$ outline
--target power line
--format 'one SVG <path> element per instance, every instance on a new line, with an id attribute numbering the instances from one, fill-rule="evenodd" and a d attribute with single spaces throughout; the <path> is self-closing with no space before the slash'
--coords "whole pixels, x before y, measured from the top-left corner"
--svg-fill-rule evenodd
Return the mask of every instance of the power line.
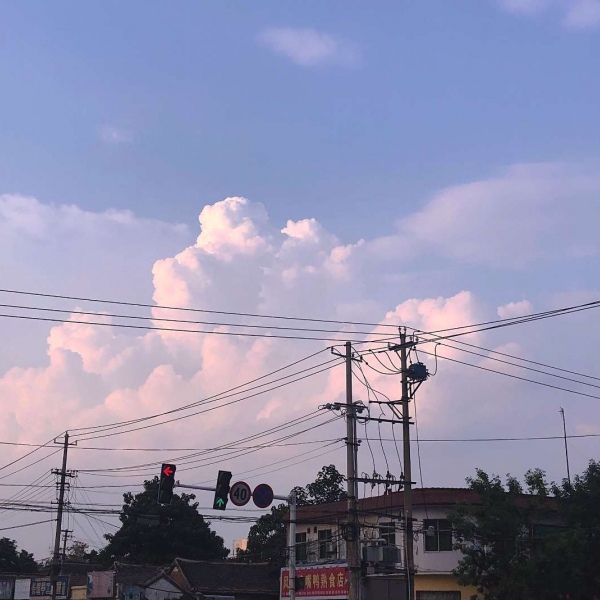
<path id="1" fill-rule="evenodd" d="M 39 521 L 31 523 L 24 524 L 7 527 L 0 528 L 0 531 L 12 530 L 15 529 L 27 527 L 41 524 L 46 523 L 53 521 L 53 519 L 49 519 L 47 520 Z"/>
<path id="2" fill-rule="evenodd" d="M 438 358 L 446 360 L 474 368 L 488 372 L 494 373 L 511 378 L 527 382 L 557 390 L 585 397 L 600 400 L 600 396 L 596 396 L 591 394 L 558 386 L 552 384 L 546 383 L 504 372 L 462 361 L 438 354 Z M 432 356 L 434 355 L 432 353 L 421 350 L 419 351 L 423 353 Z"/>
<path id="3" fill-rule="evenodd" d="M 328 333 L 349 335 L 378 336 L 383 334 L 372 331 L 352 331 L 336 329 L 313 328 L 269 325 L 262 325 L 243 323 L 235 323 L 215 321 L 205 321 L 148 316 L 111 313 L 86 311 L 67 309 L 60 309 L 45 307 L 28 306 L 0 303 L 0 307 L 19 310 L 48 312 L 58 314 L 66 314 L 96 317 L 104 317 L 120 319 L 127 319 L 156 322 L 160 322 L 225 327 L 229 327 L 285 331 L 295 331 L 321 333 Z M 382 326 L 373 324 L 374 328 Z M 75 324 L 80 321 L 74 321 Z M 199 333 L 207 333 L 203 331 Z"/>
<path id="4" fill-rule="evenodd" d="M 102 433 L 99 435 L 94 435 L 78 438 L 81 440 L 88 440 L 109 437 L 147 429 L 163 425 L 202 414 L 237 403 L 286 386 L 296 382 L 329 370 L 342 363 L 337 362 L 337 365 L 330 365 L 325 367 L 308 375 L 283 383 L 263 391 L 230 401 L 215 407 L 209 408 L 179 417 L 169 419 L 164 421 L 130 429 L 123 431 L 119 431 L 111 433 Z M 334 362 L 329 360 L 329 363 Z"/>
<path id="5" fill-rule="evenodd" d="M 100 321 L 79 320 L 75 321 L 68 319 L 63 319 L 48 317 L 38 317 L 30 315 L 20 315 L 0 313 L 1 318 L 15 319 L 54 323 L 69 324 L 81 324 L 105 327 L 112 327 L 137 330 L 152 331 L 160 331 L 227 336 L 299 340 L 332 342 L 343 343 L 345 338 L 330 338 L 311 336 L 306 336 L 274 334 L 264 334 L 241 332 L 230 332 L 211 330 L 188 329 L 169 327 L 158 327 L 147 325 L 136 325 L 120 323 L 108 323 Z M 344 333 L 340 331 L 340 336 Z"/>
<path id="6" fill-rule="evenodd" d="M 309 371 L 324 365 L 332 363 L 335 359 L 302 370 L 276 379 L 269 382 L 243 390 L 243 389 L 252 384 L 295 366 L 324 352 L 326 349 L 320 350 L 284 366 L 249 381 L 203 399 L 177 408 L 140 418 L 100 425 L 72 429 L 75 431 L 87 432 L 75 436 L 85 435 L 93 431 L 101 430 L 105 431 L 120 426 L 125 426 L 164 416 L 192 408 L 206 403 L 213 402 L 229 397 L 237 395 L 237 393 L 243 393 L 269 385 Z M 234 394 L 236 390 L 242 390 Z"/>
<path id="7" fill-rule="evenodd" d="M 397 325 L 350 321 L 336 320 L 315 318 L 287 316 L 268 314 L 262 314 L 214 310 L 184 307 L 180 307 L 113 300 L 103 299 L 97 299 L 55 294 L 51 294 L 10 289 L 0 289 L 0 293 L 5 293 L 48 298 L 96 303 L 132 307 L 181 311 L 199 313 L 247 317 L 266 319 L 272 319 L 308 322 L 329 323 L 333 324 L 382 327 L 388 327 L 397 328 Z"/>

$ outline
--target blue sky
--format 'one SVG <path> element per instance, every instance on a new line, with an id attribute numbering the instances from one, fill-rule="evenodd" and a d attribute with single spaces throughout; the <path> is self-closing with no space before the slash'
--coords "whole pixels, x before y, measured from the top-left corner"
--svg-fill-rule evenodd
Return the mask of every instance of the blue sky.
<path id="1" fill-rule="evenodd" d="M 35 195 L 47 202 L 70 203 L 96 210 L 112 207 L 128 208 L 143 216 L 190 221 L 204 204 L 233 194 L 263 201 L 275 223 L 283 225 L 284 219 L 317 216 L 347 239 L 381 232 L 380 220 L 398 216 L 421 204 L 435 188 L 492 174 L 498 167 L 514 163 L 578 159 L 597 155 L 599 134 L 596 113 L 600 100 L 600 82 L 594 75 L 600 54 L 600 40 L 595 27 L 574 30 L 564 26 L 558 9 L 534 15 L 511 14 L 493 0 L 451 1 L 340 3 L 304 2 L 180 2 L 175 5 L 151 2 L 4 2 L 0 10 L 2 96 L 0 100 L 0 179 L 3 190 Z M 311 29 L 336 38 L 355 54 L 348 63 L 324 60 L 308 66 L 299 65 L 260 42 L 261 33 L 270 28 Z M 123 132 L 121 142 L 101 142 L 102 128 Z"/>
<path id="2" fill-rule="evenodd" d="M 0 279 L 4 288 L 196 308 L 408 325 L 426 331 L 553 309 L 600 299 L 600 119 L 600 0 L 448 0 L 409 2 L 58 2 L 5 0 L 0 5 Z M 67 324 L 0 318 L 0 378 L 5 417 L 0 423 L 0 442 L 41 444 L 64 430 L 125 420 L 169 410 L 251 380 L 326 347 L 326 343 L 127 330 L 79 323 L 73 309 L 106 311 L 106 305 L 28 298 L 0 291 L 0 302 L 66 310 Z M 582 396 L 447 362 L 419 391 L 419 421 L 422 438 L 561 435 L 558 407 L 564 406 L 570 433 L 597 437 L 571 439 L 572 472 L 581 472 L 600 449 L 600 396 L 592 385 L 570 382 Z M 344 397 L 342 370 L 249 400 L 242 420 L 236 406 L 159 429 L 163 447 L 209 447 L 242 438 Z M 596 377 L 600 328 L 594 310 L 474 336 L 471 343 Z M 422 446 L 425 486 L 461 486 L 475 468 L 518 475 L 538 465 L 557 481 L 565 474 L 562 440 L 539 443 Z M 72 469 L 105 468 L 173 457 L 113 449 L 156 447 L 157 438 L 139 431 L 109 439 L 113 452 L 73 452 Z M 344 449 L 340 447 L 268 475 L 278 493 L 310 481 L 326 460 L 343 469 Z M 283 458 L 296 461 L 293 449 L 278 448 L 225 464 L 238 476 Z M 0 464 L 0 481 L 23 486 L 57 466 L 47 450 L 37 463 L 12 476 Z M 51 526 L 15 529 L 17 541 L 40 557 L 47 555 Z M 565 386 L 564 380 L 500 365 L 490 357 L 465 356 L 454 347 L 449 356 Z M 196 483 L 211 481 L 217 467 L 199 465 L 187 475 Z M 392 396 L 398 393 L 398 380 L 372 374 L 374 384 Z M 97 532 L 73 522 L 76 538 L 101 546 Z M 228 542 L 247 533 L 245 525 L 217 525 Z M 21 524 L 28 516 L 0 511 L 0 527 Z M 98 495 L 89 487 L 93 501 L 120 503 L 121 490 Z M 134 492 L 145 474 L 134 472 L 122 481 Z M 7 462 L 24 454 L 20 446 L 7 446 L 2 453 Z M 322 429 L 324 439 L 340 437 L 338 422 Z M 83 472 L 82 486 L 97 484 L 96 474 Z M 359 456 L 360 469 L 371 471 L 367 450 Z M 14 316 L 39 313 L 3 306 Z M 387 457 L 375 445 L 375 458 L 380 467 Z M 157 308 L 139 315 L 166 316 Z M 51 501 L 52 488 L 39 498 Z"/>

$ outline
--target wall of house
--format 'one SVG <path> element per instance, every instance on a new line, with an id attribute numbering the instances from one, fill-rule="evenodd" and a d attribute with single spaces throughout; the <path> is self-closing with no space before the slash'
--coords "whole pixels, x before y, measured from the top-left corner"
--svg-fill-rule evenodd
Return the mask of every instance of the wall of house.
<path id="1" fill-rule="evenodd" d="M 159 579 L 145 589 L 145 595 L 148 600 L 162 600 L 181 597 L 183 592 L 166 579 Z"/>
<path id="2" fill-rule="evenodd" d="M 461 559 L 462 555 L 459 551 L 425 551 L 425 532 L 422 531 L 424 519 L 446 519 L 446 508 L 442 507 L 429 507 L 426 509 L 420 506 L 413 509 L 413 517 L 417 520 L 413 529 L 420 530 L 414 544 L 414 550 L 415 566 L 418 572 L 424 572 L 451 573 Z"/>
<path id="3" fill-rule="evenodd" d="M 87 586 L 71 586 L 70 591 L 70 596 L 71 600 L 87 600 Z"/>
<path id="4" fill-rule="evenodd" d="M 451 575 L 418 574 L 415 579 L 415 592 L 423 591 L 436 592 L 446 592 L 459 591 L 461 600 L 469 600 L 477 591 L 475 587 L 463 587 L 458 584 L 455 578 Z"/>

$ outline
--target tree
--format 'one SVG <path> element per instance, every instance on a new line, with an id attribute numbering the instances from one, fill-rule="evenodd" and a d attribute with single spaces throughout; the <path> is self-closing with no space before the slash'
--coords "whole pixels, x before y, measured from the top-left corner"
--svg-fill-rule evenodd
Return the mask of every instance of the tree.
<path id="1" fill-rule="evenodd" d="M 461 584 L 476 586 L 480 595 L 486 600 L 504 600 L 510 598 L 519 598 L 523 600 L 554 600 L 558 599 L 585 600 L 600 596 L 600 577 L 597 566 L 600 562 L 600 516 L 597 508 L 600 504 L 600 463 L 592 461 L 585 473 L 575 477 L 573 485 L 564 480 L 562 485 L 548 484 L 544 472 L 538 469 L 529 470 L 525 475 L 526 492 L 515 478 L 508 476 L 504 486 L 498 476 L 489 477 L 483 470 L 477 470 L 477 477 L 467 479 L 470 488 L 478 492 L 479 504 L 457 506 L 449 514 L 456 542 L 455 548 L 461 550 L 463 556 L 454 572 Z"/>
<path id="2" fill-rule="evenodd" d="M 198 503 L 191 502 L 196 498 L 193 494 L 174 494 L 171 504 L 167 506 L 159 506 L 157 502 L 158 486 L 159 480 L 157 476 L 153 480 L 144 482 L 144 491 L 136 495 L 129 492 L 124 494 L 124 504 L 120 515 L 121 527 L 115 534 L 107 534 L 108 545 L 98 554 L 101 562 L 110 563 L 116 560 L 125 560 L 132 563 L 161 565 L 169 563 L 177 557 L 199 560 L 215 560 L 224 559 L 230 551 L 224 547 L 223 539 L 210 529 L 209 525 L 197 511 Z"/>
<path id="3" fill-rule="evenodd" d="M 247 549 L 238 553 L 238 559 L 245 562 L 267 562 L 279 564 L 283 562 L 287 546 L 285 519 L 288 513 L 288 507 L 284 504 L 278 504 L 280 505 L 271 507 L 271 511 L 258 519 L 256 524 L 251 527 L 249 531 Z"/>
<path id="4" fill-rule="evenodd" d="M 15 541 L 5 537 L 0 539 L 0 571 L 15 573 L 34 573 L 38 571 L 38 566 L 32 554 L 22 549 L 19 552 Z"/>
<path id="5" fill-rule="evenodd" d="M 88 552 L 89 545 L 81 541 L 73 541 L 71 545 L 67 549 L 66 560 L 70 562 L 92 562 L 97 559 L 99 553 L 95 550 Z"/>
<path id="6" fill-rule="evenodd" d="M 287 546 L 285 519 L 288 509 L 284 503 L 271 508 L 271 512 L 260 517 L 255 525 L 250 528 L 248 539 L 247 551 L 240 551 L 237 558 L 242 561 L 257 562 L 266 561 L 282 565 L 285 559 Z M 343 488 L 344 476 L 339 473 L 333 464 L 322 468 L 317 475 L 316 480 L 305 487 L 294 487 L 292 491 L 296 493 L 297 505 L 303 505 L 327 503 L 346 499 L 347 495 Z"/>
<path id="7" fill-rule="evenodd" d="M 346 479 L 337 469 L 334 464 L 323 466 L 317 475 L 316 480 L 312 483 L 310 483 L 304 488 L 297 486 L 292 489 L 296 494 L 297 503 L 299 506 L 304 505 L 329 503 L 347 499 L 347 494 L 343 486 Z"/>
<path id="8" fill-rule="evenodd" d="M 600 561 L 600 513 L 598 509 L 600 505 L 600 462 L 591 460 L 583 474 L 575 476 L 572 484 L 564 479 L 561 486 L 553 485 L 552 491 L 556 497 L 565 529 L 558 535 L 549 536 L 547 557 L 548 565 L 555 577 L 560 576 L 561 591 L 570 596 L 571 600 L 600 597 L 600 575 L 598 568 Z"/>

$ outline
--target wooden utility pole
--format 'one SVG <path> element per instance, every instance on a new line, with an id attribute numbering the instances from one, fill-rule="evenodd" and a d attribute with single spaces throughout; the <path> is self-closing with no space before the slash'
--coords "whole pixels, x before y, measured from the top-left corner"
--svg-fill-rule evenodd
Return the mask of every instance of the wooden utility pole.
<path id="1" fill-rule="evenodd" d="M 355 407 L 353 403 L 352 382 L 352 349 L 351 342 L 346 342 L 345 346 L 346 372 L 346 413 L 347 435 L 346 441 L 347 455 L 347 484 L 348 506 L 348 538 L 346 543 L 349 571 L 349 600 L 360 600 L 360 535 L 357 506 L 357 470 L 356 459 L 357 451 Z"/>
<path id="2" fill-rule="evenodd" d="M 409 394 L 408 371 L 407 349 L 406 330 L 401 328 L 400 333 L 401 383 L 402 399 L 401 397 L 402 414 L 403 436 L 404 480 L 404 506 L 405 528 L 405 555 L 407 590 L 407 600 L 414 600 L 414 548 L 412 506 L 412 484 L 411 461 L 409 408 Z"/>

